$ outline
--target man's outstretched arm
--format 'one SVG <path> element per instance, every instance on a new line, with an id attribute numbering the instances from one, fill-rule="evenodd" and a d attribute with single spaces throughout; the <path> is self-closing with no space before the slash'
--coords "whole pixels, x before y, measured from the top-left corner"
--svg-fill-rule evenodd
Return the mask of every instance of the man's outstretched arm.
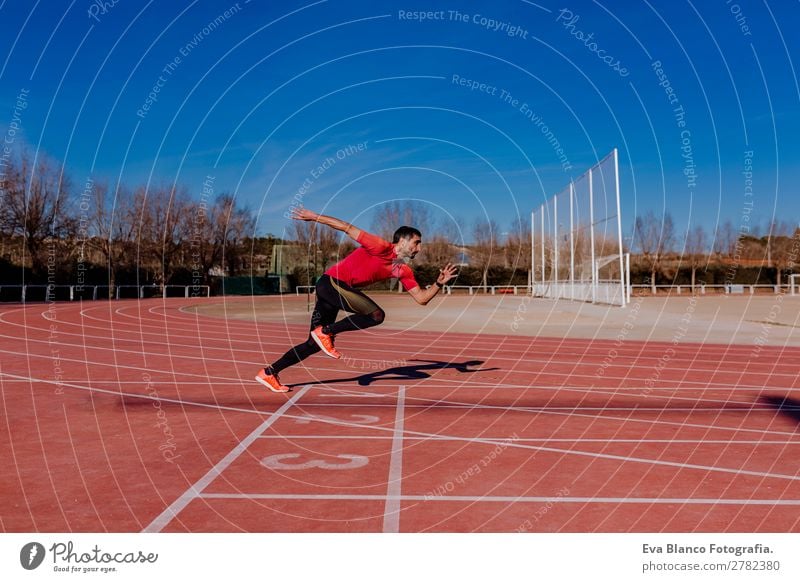
<path id="1" fill-rule="evenodd" d="M 435 284 L 424 290 L 419 287 L 415 287 L 408 292 L 415 301 L 421 305 L 426 305 L 444 286 L 448 282 L 457 276 L 457 267 L 449 263 L 444 268 L 440 270 Z"/>
<path id="2" fill-rule="evenodd" d="M 357 241 L 362 231 L 353 225 L 333 217 L 321 215 L 306 209 L 296 207 L 292 209 L 291 218 L 304 221 L 314 221 L 346 233 L 351 239 Z"/>

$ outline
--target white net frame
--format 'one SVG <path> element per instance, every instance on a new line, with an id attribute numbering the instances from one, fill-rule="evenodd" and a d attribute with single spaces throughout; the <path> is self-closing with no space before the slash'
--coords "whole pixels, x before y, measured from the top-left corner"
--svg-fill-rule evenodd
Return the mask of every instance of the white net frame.
<path id="1" fill-rule="evenodd" d="M 534 296 L 625 306 L 630 300 L 629 261 L 625 255 L 622 240 L 618 159 L 618 152 L 616 148 L 559 193 L 531 213 L 532 264 L 531 273 L 531 289 Z"/>

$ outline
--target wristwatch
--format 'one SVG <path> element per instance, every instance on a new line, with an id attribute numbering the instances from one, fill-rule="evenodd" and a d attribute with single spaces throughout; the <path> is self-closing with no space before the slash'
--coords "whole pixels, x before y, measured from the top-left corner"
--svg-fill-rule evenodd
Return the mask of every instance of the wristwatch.
<path id="1" fill-rule="evenodd" d="M 442 289 L 444 286 L 444 284 L 439 283 L 438 280 L 435 280 L 434 283 L 439 289 Z"/>

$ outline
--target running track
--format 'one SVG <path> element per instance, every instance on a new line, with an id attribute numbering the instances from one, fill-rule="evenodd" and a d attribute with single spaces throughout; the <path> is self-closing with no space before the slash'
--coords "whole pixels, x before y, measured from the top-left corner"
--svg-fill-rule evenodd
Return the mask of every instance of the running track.
<path id="1" fill-rule="evenodd" d="M 2 423 L 0 455 L 6 477 L 0 483 L 1 531 L 311 531 L 781 532 L 800 531 L 800 382 L 797 371 L 799 348 L 710 345 L 576 340 L 375 329 L 340 336 L 337 346 L 349 359 L 337 362 L 318 354 L 282 377 L 297 386 L 288 396 L 268 393 L 251 379 L 261 366 L 307 335 L 305 326 L 255 323 L 195 316 L 189 299 L 0 307 L 0 380 Z"/>

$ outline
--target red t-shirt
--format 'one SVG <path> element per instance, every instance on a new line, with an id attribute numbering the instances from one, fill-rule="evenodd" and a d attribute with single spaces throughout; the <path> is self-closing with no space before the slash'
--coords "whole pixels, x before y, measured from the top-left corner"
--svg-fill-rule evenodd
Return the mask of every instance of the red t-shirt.
<path id="1" fill-rule="evenodd" d="M 355 288 L 367 286 L 376 282 L 391 278 L 398 278 L 406 291 L 410 290 L 418 286 L 412 271 L 408 265 L 398 261 L 393 244 L 362 230 L 356 242 L 362 245 L 341 261 L 328 269 L 325 273 Z"/>

